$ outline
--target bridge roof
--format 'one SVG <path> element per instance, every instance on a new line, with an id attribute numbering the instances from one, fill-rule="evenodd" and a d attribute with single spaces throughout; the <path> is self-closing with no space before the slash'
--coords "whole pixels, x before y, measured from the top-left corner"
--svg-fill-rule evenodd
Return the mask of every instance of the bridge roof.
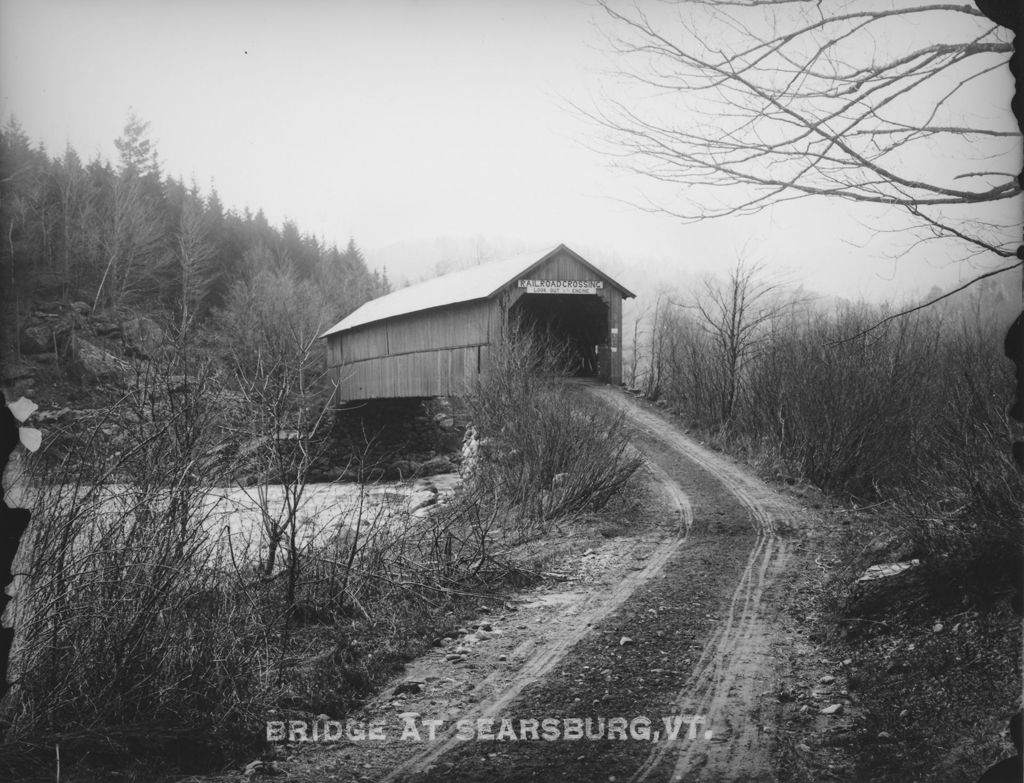
<path id="1" fill-rule="evenodd" d="M 511 258 L 487 263 L 437 277 L 393 292 L 365 303 L 320 336 L 325 337 L 375 322 L 398 316 L 494 296 L 511 283 L 545 262 L 560 252 L 567 252 L 621 292 L 624 297 L 635 297 L 632 293 L 563 244 L 538 256 L 537 252 L 524 253 Z"/>

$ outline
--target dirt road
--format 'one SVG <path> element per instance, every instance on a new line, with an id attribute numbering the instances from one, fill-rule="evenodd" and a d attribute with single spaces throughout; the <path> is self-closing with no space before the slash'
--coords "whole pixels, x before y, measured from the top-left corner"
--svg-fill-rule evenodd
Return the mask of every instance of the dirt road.
<path id="1" fill-rule="evenodd" d="M 662 497 L 655 506 L 663 517 L 648 536 L 612 542 L 600 578 L 526 597 L 517 611 L 496 616 L 462 639 L 463 661 L 449 661 L 443 650 L 411 666 L 405 681 L 417 683 L 412 693 L 368 706 L 368 715 L 391 711 L 386 743 L 353 743 L 321 751 L 317 780 L 441 781 L 597 780 L 612 781 L 773 781 L 772 743 L 787 642 L 777 618 L 786 586 L 781 576 L 794 565 L 802 511 L 741 467 L 692 441 L 658 413 L 616 390 L 594 387 L 588 392 L 624 411 Z"/>
<path id="2" fill-rule="evenodd" d="M 728 494 L 745 508 L 755 537 L 725 612 L 725 617 L 708 639 L 695 668 L 676 696 L 675 704 L 682 712 L 708 717 L 705 742 L 655 743 L 630 780 L 773 780 L 768 742 L 764 732 L 777 688 L 771 658 L 781 639 L 772 636 L 771 610 L 765 603 L 766 588 L 784 571 L 790 560 L 790 535 L 796 530 L 797 511 L 792 504 L 732 462 L 699 446 L 655 415 L 628 404 L 624 406 L 653 462 L 669 461 L 673 451 L 717 479 Z M 613 405 L 616 401 L 614 393 L 603 389 L 600 394 Z M 663 481 L 672 479 L 666 466 Z"/>

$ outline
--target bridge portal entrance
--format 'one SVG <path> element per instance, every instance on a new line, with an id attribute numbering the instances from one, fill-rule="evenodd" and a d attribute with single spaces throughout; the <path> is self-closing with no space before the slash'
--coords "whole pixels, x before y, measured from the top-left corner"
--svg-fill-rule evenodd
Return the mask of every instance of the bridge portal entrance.
<path id="1" fill-rule="evenodd" d="M 577 376 L 598 378 L 607 382 L 611 375 L 610 351 L 611 337 L 609 319 L 609 305 L 600 296 L 589 294 L 538 294 L 528 293 L 521 296 L 510 309 L 510 316 L 528 328 L 550 337 L 566 347 L 573 370 Z"/>

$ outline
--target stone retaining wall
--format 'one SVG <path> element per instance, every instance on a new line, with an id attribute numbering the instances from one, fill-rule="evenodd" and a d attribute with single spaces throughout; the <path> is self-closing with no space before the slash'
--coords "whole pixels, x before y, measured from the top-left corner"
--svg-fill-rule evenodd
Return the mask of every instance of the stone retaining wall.
<path id="1" fill-rule="evenodd" d="M 345 403 L 336 410 L 331 459 L 333 472 L 346 479 L 357 480 L 361 477 L 372 481 L 380 478 L 399 479 L 457 471 L 466 425 L 448 398 L 384 399 Z"/>

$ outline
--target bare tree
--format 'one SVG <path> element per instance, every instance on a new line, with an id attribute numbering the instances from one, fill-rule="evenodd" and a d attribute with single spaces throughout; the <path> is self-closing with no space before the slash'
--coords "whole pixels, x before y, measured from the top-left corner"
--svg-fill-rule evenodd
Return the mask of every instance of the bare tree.
<path id="1" fill-rule="evenodd" d="M 743 374 L 765 340 L 767 327 L 794 306 L 799 300 L 786 292 L 781 284 L 768 278 L 763 264 L 747 262 L 741 259 L 737 261 L 724 284 L 710 279 L 705 282 L 704 290 L 693 303 L 685 306 L 696 312 L 698 325 L 710 338 L 717 366 L 718 396 L 721 421 L 729 421 L 733 416 Z"/>
<path id="2" fill-rule="evenodd" d="M 111 179 L 111 189 L 106 207 L 101 214 L 97 245 L 104 269 L 93 302 L 93 310 L 102 305 L 117 307 L 132 297 L 148 291 L 159 290 L 160 275 L 170 261 L 164 239 L 164 226 L 161 219 L 159 206 L 161 182 L 155 151 L 146 135 L 148 125 L 131 114 L 121 137 L 114 141 L 120 155 L 118 175 Z"/>
<path id="3" fill-rule="evenodd" d="M 113 179 L 111 204 L 101 226 L 98 245 L 105 264 L 96 292 L 93 304 L 94 310 L 102 305 L 117 306 L 133 295 L 155 285 L 154 276 L 164 264 L 163 229 L 156 212 L 146 198 L 142 181 L 136 174 Z"/>
<path id="4" fill-rule="evenodd" d="M 273 576 L 282 558 L 286 562 L 288 603 L 293 603 L 300 572 L 300 517 L 313 464 L 325 454 L 333 393 L 325 381 L 326 369 L 318 338 L 323 326 L 323 302 L 312 284 L 297 281 L 290 272 L 261 271 L 250 280 L 237 283 L 229 293 L 220 321 L 236 383 L 247 410 L 244 433 L 248 438 L 247 457 L 259 472 L 257 485 L 245 490 L 260 512 L 267 546 L 262 568 L 266 576 Z"/>
<path id="5" fill-rule="evenodd" d="M 610 35 L 624 75 L 640 87 L 641 100 L 617 101 L 589 114 L 607 130 L 623 165 L 669 186 L 677 194 L 647 206 L 687 220 L 754 213 L 771 205 L 816 195 L 901 209 L 921 242 L 940 237 L 959 242 L 964 255 L 991 253 L 1012 258 L 1019 234 L 1015 215 L 1002 224 L 995 210 L 979 210 L 978 205 L 1016 199 L 1022 191 L 1017 178 L 1019 135 L 1007 106 L 994 105 L 986 114 L 977 112 L 979 94 L 1004 95 L 1007 61 L 1013 50 L 1009 31 L 994 24 L 973 6 L 923 2 L 906 5 L 867 1 L 852 4 L 833 0 L 706 0 L 645 6 L 600 0 L 612 23 Z"/>
<path id="6" fill-rule="evenodd" d="M 628 388 L 633 389 L 637 389 L 637 382 L 639 375 L 640 364 L 643 358 L 643 351 L 640 340 L 645 334 L 641 329 L 641 324 L 646 313 L 640 313 L 635 316 L 633 320 L 633 326 L 632 341 L 628 367 Z"/>

